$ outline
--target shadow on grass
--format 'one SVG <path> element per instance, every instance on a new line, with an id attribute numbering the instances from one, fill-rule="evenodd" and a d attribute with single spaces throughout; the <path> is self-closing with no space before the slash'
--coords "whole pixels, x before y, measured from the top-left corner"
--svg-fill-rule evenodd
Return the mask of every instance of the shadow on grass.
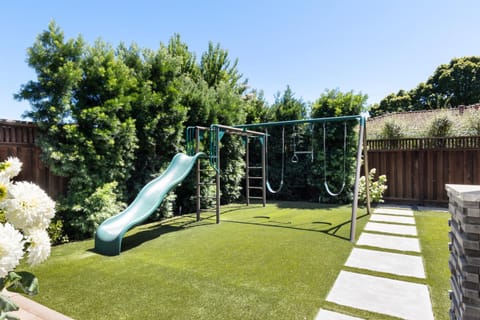
<path id="1" fill-rule="evenodd" d="M 281 222 L 268 221 L 268 224 L 265 223 L 255 222 L 238 221 L 232 220 L 222 220 L 222 222 L 231 223 L 251 225 L 262 226 L 267 227 L 282 228 L 302 231 L 317 232 L 322 233 L 341 239 L 345 240 L 350 241 L 350 238 L 337 234 L 342 227 L 351 224 L 352 219 L 350 219 L 331 227 L 327 229 L 320 230 L 316 229 L 304 228 L 290 225 L 289 226 L 290 222 L 286 223 L 279 223 Z M 333 225 L 329 222 L 315 221 L 311 224 L 316 224 Z M 369 215 L 368 213 L 356 217 L 357 221 Z M 267 217 L 259 216 L 255 218 L 265 218 Z M 276 222 L 278 224 L 272 224 Z"/>
<path id="2" fill-rule="evenodd" d="M 160 225 L 157 225 L 157 226 L 143 230 L 131 235 L 124 237 L 122 243 L 122 252 L 128 251 L 137 247 L 144 243 L 157 238 L 165 234 L 166 234 L 184 229 L 182 226 Z"/>
<path id="3" fill-rule="evenodd" d="M 182 221 L 180 220 L 185 217 L 178 217 L 179 222 L 176 219 L 161 221 L 157 224 L 147 227 L 143 226 L 143 229 L 135 233 L 128 235 L 123 238 L 121 252 L 124 252 L 135 248 L 146 242 L 153 240 L 165 234 L 182 230 L 188 228 L 210 225 L 214 224 L 213 220 L 215 213 L 209 216 L 203 218 L 199 221 L 193 218 Z M 259 219 L 265 219 L 265 223 L 257 222 L 252 222 L 229 220 L 222 219 L 223 222 L 242 224 L 291 229 L 305 231 L 318 232 L 330 235 L 345 240 L 350 240 L 349 238 L 337 234 L 342 227 L 346 225 L 351 224 L 351 220 L 348 220 L 326 229 L 320 230 L 300 227 L 291 225 L 291 222 L 284 222 L 271 220 L 269 216 L 259 216 L 253 217 Z M 279 208 L 284 208 L 305 209 L 309 210 L 316 209 L 329 210 L 337 208 L 340 205 L 335 205 L 312 203 L 303 203 L 300 207 L 297 202 L 282 201 L 273 203 Z M 221 215 L 231 212 L 239 211 L 243 211 L 251 209 L 257 209 L 264 206 L 261 204 L 253 204 L 249 206 L 241 205 L 222 210 Z M 311 224 L 331 226 L 332 222 L 318 221 L 313 221 Z M 357 217 L 358 220 L 368 215 L 368 213 Z M 94 247 L 88 251 L 95 252 Z M 142 229 L 142 226 L 137 227 Z"/>
<path id="4" fill-rule="evenodd" d="M 185 217 L 178 217 L 179 219 L 164 220 L 150 226 L 142 225 L 135 227 L 141 229 L 141 230 L 129 235 L 123 237 L 122 241 L 121 252 L 125 252 L 135 248 L 141 245 L 146 242 L 153 240 L 161 236 L 169 233 L 183 230 L 187 228 L 193 227 L 197 227 L 212 224 L 211 220 L 202 220 L 198 222 L 194 219 L 185 219 L 185 221 L 175 221 L 181 219 Z M 96 252 L 94 248 L 92 248 L 87 251 Z M 134 228 L 130 230 L 134 230 Z"/>
<path id="5" fill-rule="evenodd" d="M 293 209 L 304 210 L 321 209 L 327 211 L 341 207 L 345 205 L 333 204 L 329 204 L 314 202 L 301 202 L 301 205 L 298 205 L 298 202 L 292 201 L 279 201 L 275 202 L 275 204 L 278 208 L 283 209 Z"/>

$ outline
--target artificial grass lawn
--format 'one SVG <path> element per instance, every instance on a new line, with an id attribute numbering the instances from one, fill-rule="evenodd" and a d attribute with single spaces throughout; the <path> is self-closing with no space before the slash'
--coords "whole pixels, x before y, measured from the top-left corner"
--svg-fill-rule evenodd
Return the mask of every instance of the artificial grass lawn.
<path id="1" fill-rule="evenodd" d="M 351 206 L 335 207 L 309 203 L 296 203 L 281 202 L 276 204 L 268 204 L 266 208 L 259 206 L 227 206 L 222 209 L 221 224 L 216 225 L 211 214 L 198 224 L 191 215 L 169 222 L 144 225 L 129 232 L 123 241 L 123 250 L 120 256 L 106 257 L 93 252 L 94 241 L 71 243 L 53 248 L 51 257 L 43 264 L 31 270 L 40 278 L 41 291 L 35 300 L 76 319 L 312 319 L 318 311 L 348 256 L 353 246 L 349 241 Z M 357 236 L 363 228 L 368 217 L 361 217 L 365 210 L 359 210 L 357 224 Z"/>
<path id="2" fill-rule="evenodd" d="M 347 269 L 344 264 L 353 246 L 349 240 L 351 206 L 323 206 L 318 204 L 280 202 L 266 206 L 227 206 L 222 210 L 222 223 L 216 226 L 214 216 L 204 216 L 202 222 L 195 222 L 193 215 L 167 222 L 144 225 L 129 232 L 123 242 L 123 250 L 120 256 L 105 257 L 92 252 L 93 241 L 78 242 L 55 247 L 48 261 L 32 270 L 40 279 L 41 291 L 35 300 L 76 319 L 312 319 L 321 307 L 369 319 L 394 319 L 387 316 L 356 310 L 326 302 L 326 297 L 340 271 Z M 415 215 L 427 276 L 426 280 L 408 279 L 429 285 L 435 319 L 439 320 L 448 319 L 449 300 L 448 239 L 448 213 L 420 211 Z M 361 208 L 357 222 L 357 237 L 369 218 Z"/>
<path id="3" fill-rule="evenodd" d="M 415 213 L 415 217 L 423 256 L 425 269 L 427 276 L 427 283 L 429 287 L 435 319 L 438 320 L 445 320 L 450 319 L 449 314 L 450 302 L 448 292 L 451 289 L 450 284 L 450 271 L 448 265 L 449 255 L 448 244 L 449 240 L 448 235 L 450 228 L 448 225 L 448 220 L 451 215 L 447 212 L 421 211 Z"/>

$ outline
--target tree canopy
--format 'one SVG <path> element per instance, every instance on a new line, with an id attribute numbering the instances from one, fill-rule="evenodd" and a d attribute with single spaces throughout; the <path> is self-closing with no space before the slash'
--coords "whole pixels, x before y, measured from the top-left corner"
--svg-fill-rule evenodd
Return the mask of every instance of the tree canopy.
<path id="1" fill-rule="evenodd" d="M 296 97 L 289 86 L 282 94 L 278 93 L 272 106 L 265 101 L 263 93 L 247 87 L 247 82 L 238 69 L 238 60 L 230 58 L 229 53 L 218 44 L 210 43 L 198 61 L 178 34 L 173 35 L 167 44 L 160 43 L 159 48 L 154 50 L 121 43 L 116 48 L 100 39 L 89 45 L 80 36 L 74 39 L 65 39 L 64 32 L 52 21 L 28 50 L 28 64 L 36 71 L 36 79 L 24 84 L 16 95 L 16 99 L 29 101 L 33 109 L 25 114 L 37 123 L 39 130 L 39 142 L 45 163 L 54 173 L 68 178 L 68 191 L 60 201 L 58 210 L 71 236 L 82 237 L 89 236 L 104 219 L 116 213 L 131 201 L 141 187 L 164 170 L 175 153 L 184 151 L 184 131 L 189 126 L 207 126 L 217 123 L 228 125 L 259 122 L 295 120 L 311 117 L 330 117 L 357 114 L 365 108 L 366 95 L 327 90 L 311 105 Z M 287 146 L 273 143 L 271 151 L 271 173 L 274 184 L 280 175 L 278 165 L 283 149 L 291 155 L 293 148 L 312 148 L 313 161 L 304 161 L 288 167 L 284 172 L 292 182 L 278 198 L 309 200 L 327 199 L 322 190 L 322 151 L 319 147 L 324 138 L 321 128 L 307 125 L 290 128 Z M 241 199 L 245 166 L 243 140 L 239 137 L 225 135 L 221 141 L 222 204 Z M 192 174 L 183 185 L 172 192 L 158 214 L 165 215 L 182 208 L 184 212 L 194 208 L 195 181 Z M 337 146 L 343 145 L 343 130 L 332 125 L 328 131 L 329 155 L 329 178 L 337 188 L 341 178 L 343 153 Z M 348 177 L 352 171 L 351 157 L 354 152 L 355 124 L 348 124 L 348 164 L 345 172 Z M 271 136 L 281 137 L 281 127 L 271 130 Z M 351 198 L 347 192 L 343 197 L 331 201 L 345 202 Z"/>
<path id="2" fill-rule="evenodd" d="M 451 106 L 468 105 L 480 102 L 480 56 L 470 56 L 468 57 L 454 58 L 447 64 L 440 65 L 429 78 L 426 82 L 422 82 L 415 88 L 409 91 L 401 90 L 397 93 L 393 93 L 382 99 L 378 105 L 372 107 L 371 111 L 372 115 L 376 116 L 390 112 L 395 112 L 419 110 L 434 109 L 442 108 Z"/>
<path id="3" fill-rule="evenodd" d="M 91 234 L 102 220 L 121 209 L 143 185 L 161 172 L 170 161 L 174 154 L 183 150 L 184 129 L 189 125 L 208 125 L 212 123 L 235 124 L 245 122 L 248 102 L 244 95 L 246 82 L 237 68 L 237 59 L 232 63 L 227 51 L 211 42 L 198 63 L 178 34 L 174 35 L 167 44 L 161 44 L 157 50 L 143 49 L 134 44 L 129 46 L 122 44 L 115 48 L 99 39 L 92 45 L 86 44 L 80 36 L 75 39 L 65 39 L 64 32 L 52 21 L 46 30 L 39 34 L 34 44 L 28 50 L 28 63 L 36 72 L 37 78 L 24 84 L 16 95 L 16 99 L 29 101 L 33 109 L 25 114 L 38 124 L 40 133 L 39 142 L 45 162 L 54 173 L 68 178 L 68 190 L 59 210 L 72 233 L 80 237 Z M 223 148 L 231 160 L 225 165 L 232 174 L 222 184 L 231 191 L 223 194 L 231 200 L 240 197 L 240 178 L 238 173 L 242 168 L 241 146 L 238 141 L 226 139 Z"/>

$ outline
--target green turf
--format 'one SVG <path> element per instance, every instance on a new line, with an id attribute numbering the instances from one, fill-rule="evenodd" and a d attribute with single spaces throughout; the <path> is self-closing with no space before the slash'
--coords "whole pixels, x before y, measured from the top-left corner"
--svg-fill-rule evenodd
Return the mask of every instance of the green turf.
<path id="1" fill-rule="evenodd" d="M 48 261 L 32 270 L 40 278 L 41 292 L 35 300 L 76 319 L 312 319 L 318 311 L 352 249 L 352 244 L 348 241 L 350 225 L 351 206 L 331 207 L 308 203 L 283 203 L 270 204 L 265 208 L 258 206 L 227 206 L 222 213 L 222 223 L 216 226 L 213 215 L 197 224 L 191 216 L 161 224 L 151 224 L 136 228 L 125 237 L 123 251 L 119 257 L 105 257 L 92 252 L 93 241 L 78 242 L 55 247 Z M 357 234 L 361 231 L 367 219 L 362 217 L 357 220 Z"/>
<path id="2" fill-rule="evenodd" d="M 41 291 L 35 300 L 76 319 L 308 319 L 312 319 L 321 307 L 371 319 L 394 319 L 389 317 L 336 305 L 324 300 L 344 264 L 353 246 L 349 241 L 351 206 L 323 206 L 318 204 L 282 202 L 266 206 L 226 206 L 222 212 L 222 224 L 216 225 L 214 216 L 206 214 L 201 222 L 195 222 L 193 215 L 167 222 L 149 224 L 136 228 L 126 235 L 121 256 L 107 257 L 93 253 L 93 241 L 78 242 L 55 247 L 48 261 L 32 270 L 40 279 Z M 415 212 L 428 279 L 420 281 L 429 285 L 436 319 L 447 319 L 449 306 L 448 297 L 448 214 L 435 212 Z M 357 223 L 357 236 L 362 230 L 368 218 L 361 209 Z"/>
<path id="3" fill-rule="evenodd" d="M 418 232 L 427 275 L 427 283 L 429 287 L 431 296 L 434 315 L 436 320 L 445 320 L 450 319 L 449 314 L 450 302 L 448 294 L 448 290 L 450 290 L 450 273 L 448 265 L 448 261 L 450 253 L 448 249 L 448 233 L 450 229 L 448 225 L 448 221 L 450 214 L 446 212 L 420 211 L 415 214 Z"/>

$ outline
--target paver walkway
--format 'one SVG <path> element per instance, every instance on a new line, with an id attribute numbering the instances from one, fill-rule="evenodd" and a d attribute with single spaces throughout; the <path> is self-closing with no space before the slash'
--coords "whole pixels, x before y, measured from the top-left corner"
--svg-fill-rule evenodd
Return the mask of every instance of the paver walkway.
<path id="1" fill-rule="evenodd" d="M 359 239 L 355 247 L 352 251 L 345 265 L 356 270 L 342 270 L 327 297 L 327 301 L 352 308 L 398 317 L 404 319 L 411 319 L 434 320 L 428 286 L 419 282 L 425 278 L 425 273 L 414 217 L 412 210 L 378 208 L 371 217 Z M 362 319 L 347 315 L 321 309 L 316 316 L 315 320 L 323 320 Z M 396 276 L 406 276 L 412 278 L 412 281 L 391 279 Z M 372 276 L 371 271 L 380 272 L 380 276 Z M 418 283 L 413 279 L 419 278 Z"/>

